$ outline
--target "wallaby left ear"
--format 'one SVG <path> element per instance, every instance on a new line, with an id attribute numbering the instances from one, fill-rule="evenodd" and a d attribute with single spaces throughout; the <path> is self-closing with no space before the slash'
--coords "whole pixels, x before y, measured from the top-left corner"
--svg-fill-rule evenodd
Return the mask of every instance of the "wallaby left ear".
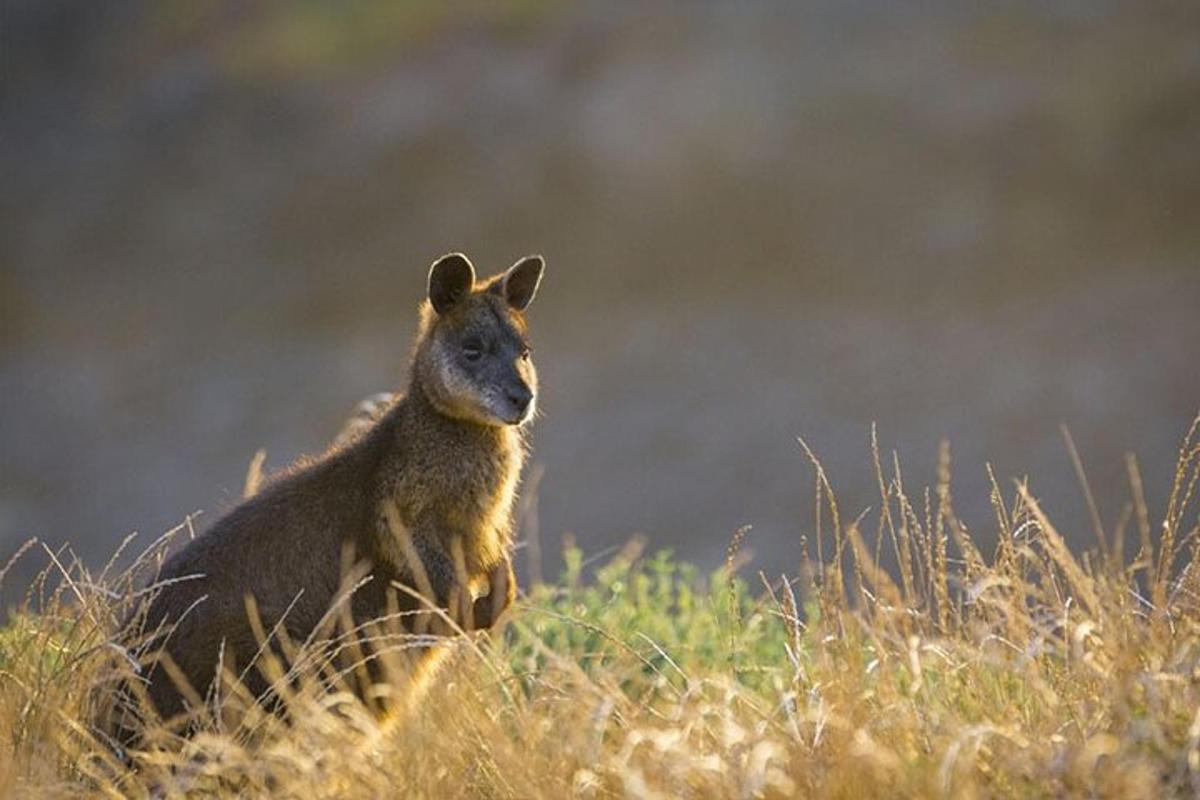
<path id="1" fill-rule="evenodd" d="M 533 300 L 541 280 L 544 268 L 544 259 L 540 256 L 534 255 L 525 257 L 519 260 L 504 274 L 500 284 L 502 293 L 508 304 L 517 311 L 524 311 Z"/>
<path id="2" fill-rule="evenodd" d="M 464 254 L 458 253 L 449 253 L 436 260 L 431 267 L 428 278 L 428 295 L 430 303 L 436 313 L 440 315 L 444 314 L 472 291 L 475 279 L 474 267 Z"/>

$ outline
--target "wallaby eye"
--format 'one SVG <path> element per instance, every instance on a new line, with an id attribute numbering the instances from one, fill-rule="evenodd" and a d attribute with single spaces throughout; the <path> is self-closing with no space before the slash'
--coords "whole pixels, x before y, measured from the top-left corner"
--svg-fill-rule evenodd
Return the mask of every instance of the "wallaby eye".
<path id="1" fill-rule="evenodd" d="M 462 347 L 462 351 L 467 360 L 472 361 L 478 361 L 481 357 L 483 353 L 483 344 L 481 340 L 473 337 L 465 341 Z"/>

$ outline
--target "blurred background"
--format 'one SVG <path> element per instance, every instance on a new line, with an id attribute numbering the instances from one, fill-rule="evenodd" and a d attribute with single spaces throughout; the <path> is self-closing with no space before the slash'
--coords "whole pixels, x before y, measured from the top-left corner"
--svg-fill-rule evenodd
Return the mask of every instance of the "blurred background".
<path id="1" fill-rule="evenodd" d="M 208 523 L 237 500 L 250 456 L 265 446 L 268 470 L 324 448 L 362 396 L 401 385 L 429 262 L 452 248 L 466 251 L 483 273 L 503 269 L 523 253 L 544 253 L 549 271 L 531 315 L 545 413 L 534 431 L 541 539 L 552 553 L 568 531 L 592 554 L 635 535 L 714 567 L 738 525 L 754 525 L 746 543 L 770 571 L 793 570 L 813 518 L 812 475 L 795 437 L 802 435 L 823 460 L 847 517 L 877 503 L 868 439 L 876 421 L 885 454 L 898 451 L 911 489 L 934 481 L 939 439 L 952 442 L 958 511 L 987 542 L 986 462 L 1007 486 L 1026 474 L 1053 516 L 1089 545 L 1091 527 L 1058 426 L 1066 422 L 1078 442 L 1107 523 L 1125 503 L 1124 452 L 1142 459 L 1151 507 L 1162 512 L 1177 444 L 1200 404 L 1200 9 L 1194 3 L 1022 2 L 964 3 L 764 2 L 664 4 L 459 0 L 441 3 L 5 0 L 0 26 L 0 562 L 30 535 L 73 546 L 98 565 L 130 530 L 151 538 L 199 509 Z M 39 558 L 24 560 L 3 592 L 12 599 Z"/>

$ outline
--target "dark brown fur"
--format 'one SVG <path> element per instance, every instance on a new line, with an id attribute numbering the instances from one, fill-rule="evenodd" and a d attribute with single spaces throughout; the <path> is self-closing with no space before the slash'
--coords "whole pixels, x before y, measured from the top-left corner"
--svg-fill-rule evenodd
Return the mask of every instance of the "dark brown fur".
<path id="1" fill-rule="evenodd" d="M 435 263 L 414 356 L 409 389 L 372 427 L 313 461 L 293 468 L 238 506 L 166 562 L 159 578 L 167 582 L 191 575 L 200 577 L 166 585 L 145 609 L 145 630 L 175 628 L 154 641 L 202 697 L 212 681 L 218 660 L 238 675 L 261 644 L 248 619 L 246 597 L 252 597 L 266 632 L 279 624 L 294 643 L 306 640 L 322 623 L 345 584 L 347 557 L 369 581 L 355 592 L 350 606 L 355 624 L 421 605 L 393 585 L 420 587 L 425 573 L 438 607 L 453 608 L 456 596 L 490 586 L 504 596 L 477 598 L 464 627 L 488 628 L 512 601 L 516 587 L 511 568 L 512 505 L 525 454 L 522 425 L 531 416 L 536 377 L 524 346 L 524 311 L 541 276 L 541 260 L 526 259 L 488 283 L 477 284 L 465 258 L 451 255 Z M 167 718 L 185 710 L 185 699 L 162 663 L 148 667 L 147 694 L 160 714 Z M 476 369 L 460 351 L 476 330 L 483 330 L 498 353 Z M 266 681 L 253 669 L 246 682 L 257 695 L 266 689 Z M 394 531 L 386 517 L 391 503 L 407 531 Z M 414 548 L 422 564 L 415 572 L 405 555 Z M 459 542 L 466 575 L 454 562 Z M 468 368 L 480 370 L 475 377 L 464 377 Z M 411 549 L 399 538 L 409 535 Z"/>

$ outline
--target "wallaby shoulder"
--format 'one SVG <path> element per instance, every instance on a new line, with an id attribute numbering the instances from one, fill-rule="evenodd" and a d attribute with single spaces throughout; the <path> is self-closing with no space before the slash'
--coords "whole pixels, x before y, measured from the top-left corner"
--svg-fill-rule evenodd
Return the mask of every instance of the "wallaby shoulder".
<path id="1" fill-rule="evenodd" d="M 378 439 L 368 436 L 269 478 L 258 493 L 240 503 L 167 561 L 159 577 L 165 579 L 189 578 L 164 596 L 160 605 L 176 619 L 187 605 L 204 596 L 207 606 L 231 605 L 230 615 L 244 614 L 244 597 L 251 594 L 267 619 L 293 605 L 289 617 L 300 626 L 323 613 L 340 582 L 344 552 L 359 558 L 367 556 L 374 531 L 373 486 L 383 456 Z M 292 603 L 301 592 L 302 600 Z"/>

